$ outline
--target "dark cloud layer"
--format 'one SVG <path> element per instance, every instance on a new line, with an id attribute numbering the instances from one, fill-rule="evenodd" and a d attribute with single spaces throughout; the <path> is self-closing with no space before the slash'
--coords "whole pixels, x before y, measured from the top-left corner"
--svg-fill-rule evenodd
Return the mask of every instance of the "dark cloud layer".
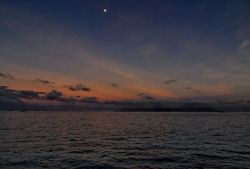
<path id="1" fill-rule="evenodd" d="M 112 110 L 121 110 L 124 108 L 137 108 L 135 109 L 146 108 L 155 109 L 164 107 L 166 108 L 176 106 L 174 107 L 190 106 L 191 102 L 193 104 L 192 100 L 187 99 L 183 99 L 182 102 L 170 102 L 154 100 L 152 99 L 154 98 L 145 93 L 140 93 L 136 96 L 144 100 L 122 100 L 120 101 L 116 100 L 98 101 L 98 97 L 83 97 L 85 98 L 77 97 L 72 97 L 74 96 L 69 97 L 65 96 L 62 92 L 54 90 L 47 92 L 38 92 L 31 90 L 17 90 L 11 89 L 6 86 L 0 86 L 0 110 L 53 110 L 71 110 L 77 109 L 81 110 L 85 110 L 91 107 L 95 110 L 100 109 L 98 110 L 103 110 L 107 109 Z M 250 101 L 239 100 L 241 101 L 230 102 L 226 104 L 208 104 L 208 106 L 213 106 L 224 109 L 229 111 L 236 110 L 250 110 Z M 54 101 L 61 102 L 60 106 L 56 107 L 48 101 L 43 105 L 37 105 L 29 102 L 25 102 L 28 100 Z M 196 103 L 196 107 L 203 106 L 203 103 Z M 143 101 L 147 99 L 149 101 Z"/>
<path id="2" fill-rule="evenodd" d="M 48 92 L 37 92 L 30 90 L 18 90 L 10 89 L 6 86 L 0 86 L 0 110 L 17 110 L 21 111 L 30 110 L 80 110 L 87 110 L 92 108 L 84 105 L 92 103 L 91 104 L 93 108 L 93 106 L 96 108 L 94 109 L 98 109 L 98 103 L 97 98 L 93 97 L 88 97 L 81 99 L 77 99 L 73 97 L 67 97 L 63 95 L 64 94 L 58 91 L 54 90 L 53 90 L 47 93 Z M 36 102 L 27 102 L 27 100 L 35 100 L 46 101 L 42 104 L 36 104 Z M 47 101 L 55 101 L 61 104 L 59 104 L 59 105 L 48 102 Z M 82 104 L 77 104 L 77 103 L 81 103 Z"/>
<path id="3" fill-rule="evenodd" d="M 145 93 L 140 93 L 136 95 L 138 96 L 138 97 L 145 100 L 152 100 L 155 98 Z"/>
<path id="4" fill-rule="evenodd" d="M 18 90 L 10 89 L 6 86 L 0 86 L 0 96 L 1 100 L 23 102 L 23 99 L 29 100 L 33 99 L 37 100 L 41 100 L 45 101 L 46 100 L 50 100 L 67 103 L 77 102 L 82 103 L 99 103 L 97 97 L 87 97 L 81 98 L 80 96 L 78 97 L 69 97 L 65 96 L 62 92 L 55 90 L 53 90 L 49 92 L 38 92 L 31 90 Z"/>
<path id="5" fill-rule="evenodd" d="M 41 99 L 40 93 L 41 94 L 43 94 L 43 92 L 37 92 L 30 90 L 25 90 L 27 91 L 21 90 L 20 91 L 16 90 L 10 89 L 6 86 L 0 86 L 0 95 L 2 98 L 6 98 L 14 100 L 27 99 Z"/>
<path id="6" fill-rule="evenodd" d="M 85 86 L 81 84 L 76 84 L 78 85 L 65 85 L 64 87 L 72 91 L 83 91 L 87 92 L 91 91 L 91 88 Z"/>
<path id="7" fill-rule="evenodd" d="M 63 95 L 61 92 L 54 90 L 50 91 L 52 92 L 47 93 L 46 98 L 49 100 L 56 100 L 60 99 Z"/>
<path id="8" fill-rule="evenodd" d="M 0 97 L 2 98 L 14 100 L 18 101 L 22 101 L 24 99 L 29 99 L 46 100 L 51 100 L 62 101 L 63 99 L 63 94 L 60 92 L 55 90 L 51 90 L 53 91 L 47 93 L 45 92 L 38 92 L 31 90 L 18 90 L 10 89 L 6 86 L 0 86 Z"/>
<path id="9" fill-rule="evenodd" d="M 5 99 L 18 100 L 19 100 L 19 96 L 18 96 L 17 92 L 13 91 L 15 90 L 8 89 L 8 87 L 4 86 L 0 86 L 0 97 Z"/>
<path id="10" fill-rule="evenodd" d="M 19 93 L 21 97 L 21 98 L 28 99 L 35 99 L 33 98 L 39 99 L 40 97 L 41 92 L 40 94 L 40 92 L 28 91 L 19 91 Z"/>
<path id="11" fill-rule="evenodd" d="M 84 97 L 86 98 L 82 98 L 81 101 L 81 102 L 88 103 L 99 103 L 98 99 L 96 98 L 98 97 Z"/>

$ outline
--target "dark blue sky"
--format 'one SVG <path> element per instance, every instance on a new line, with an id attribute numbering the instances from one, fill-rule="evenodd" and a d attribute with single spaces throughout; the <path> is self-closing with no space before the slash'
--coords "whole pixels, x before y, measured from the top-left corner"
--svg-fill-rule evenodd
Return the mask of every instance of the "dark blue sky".
<path id="1" fill-rule="evenodd" d="M 244 0 L 240 1 L 206 0 L 136 0 L 132 1 L 114 0 L 86 0 L 82 1 L 44 0 L 9 1 L 0 0 L 0 58 L 1 73 L 21 78 L 14 80 L 1 77 L 0 82 L 4 85 L 17 89 L 27 89 L 48 91 L 52 88 L 27 82 L 37 77 L 55 82 L 53 88 L 61 91 L 68 95 L 94 96 L 103 99 L 138 99 L 137 93 L 144 93 L 158 99 L 178 99 L 182 98 L 207 99 L 216 99 L 220 98 L 233 99 L 248 99 L 250 92 L 250 1 Z M 64 85 L 83 84 L 92 87 L 93 91 L 87 93 L 81 92 L 76 93 L 65 90 Z M 169 85 L 168 80 L 177 80 Z M 109 84 L 112 83 L 119 84 L 115 87 Z M 107 13 L 102 12 L 107 8 Z"/>

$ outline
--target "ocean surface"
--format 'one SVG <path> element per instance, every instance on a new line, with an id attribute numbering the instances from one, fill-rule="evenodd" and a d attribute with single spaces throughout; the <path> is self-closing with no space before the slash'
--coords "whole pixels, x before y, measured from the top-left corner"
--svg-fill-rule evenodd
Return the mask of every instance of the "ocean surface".
<path id="1" fill-rule="evenodd" d="M 92 168 L 97 169 L 130 168 L 134 169 L 187 168 L 250 168 L 250 113 L 183 113 L 169 112 L 165 113 L 153 112 L 0 112 L 0 168 L 26 169 L 33 168 L 50 168 L 54 169 L 59 168 L 76 169 L 81 168 L 85 169 Z"/>

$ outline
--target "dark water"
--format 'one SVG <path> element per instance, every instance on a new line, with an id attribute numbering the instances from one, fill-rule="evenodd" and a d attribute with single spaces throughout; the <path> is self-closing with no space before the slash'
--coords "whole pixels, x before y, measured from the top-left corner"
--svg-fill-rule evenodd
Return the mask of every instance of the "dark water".
<path id="1" fill-rule="evenodd" d="M 223 114 L 215 113 L 148 113 L 88 112 L 0 112 L 0 168 L 111 168 L 133 168 L 137 169 L 142 168 L 244 168 L 250 168 L 250 113 L 227 113 Z"/>

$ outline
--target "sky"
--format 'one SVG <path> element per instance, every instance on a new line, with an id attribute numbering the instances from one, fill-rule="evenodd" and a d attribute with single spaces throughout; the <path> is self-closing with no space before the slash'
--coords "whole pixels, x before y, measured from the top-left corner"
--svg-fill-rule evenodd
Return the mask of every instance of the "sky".
<path id="1" fill-rule="evenodd" d="M 250 100 L 250 1 L 246 0 L 237 1 L 233 0 L 133 0 L 86 0 L 82 1 L 54 0 L 28 0 L 24 1 L 16 0 L 0 0 L 0 100 L 9 101 L 20 101 L 28 103 L 45 104 L 57 104 L 69 101 L 79 101 L 83 103 L 93 103 L 119 101 L 145 101 L 149 100 L 160 101 L 189 100 L 204 101 L 233 100 Z"/>

